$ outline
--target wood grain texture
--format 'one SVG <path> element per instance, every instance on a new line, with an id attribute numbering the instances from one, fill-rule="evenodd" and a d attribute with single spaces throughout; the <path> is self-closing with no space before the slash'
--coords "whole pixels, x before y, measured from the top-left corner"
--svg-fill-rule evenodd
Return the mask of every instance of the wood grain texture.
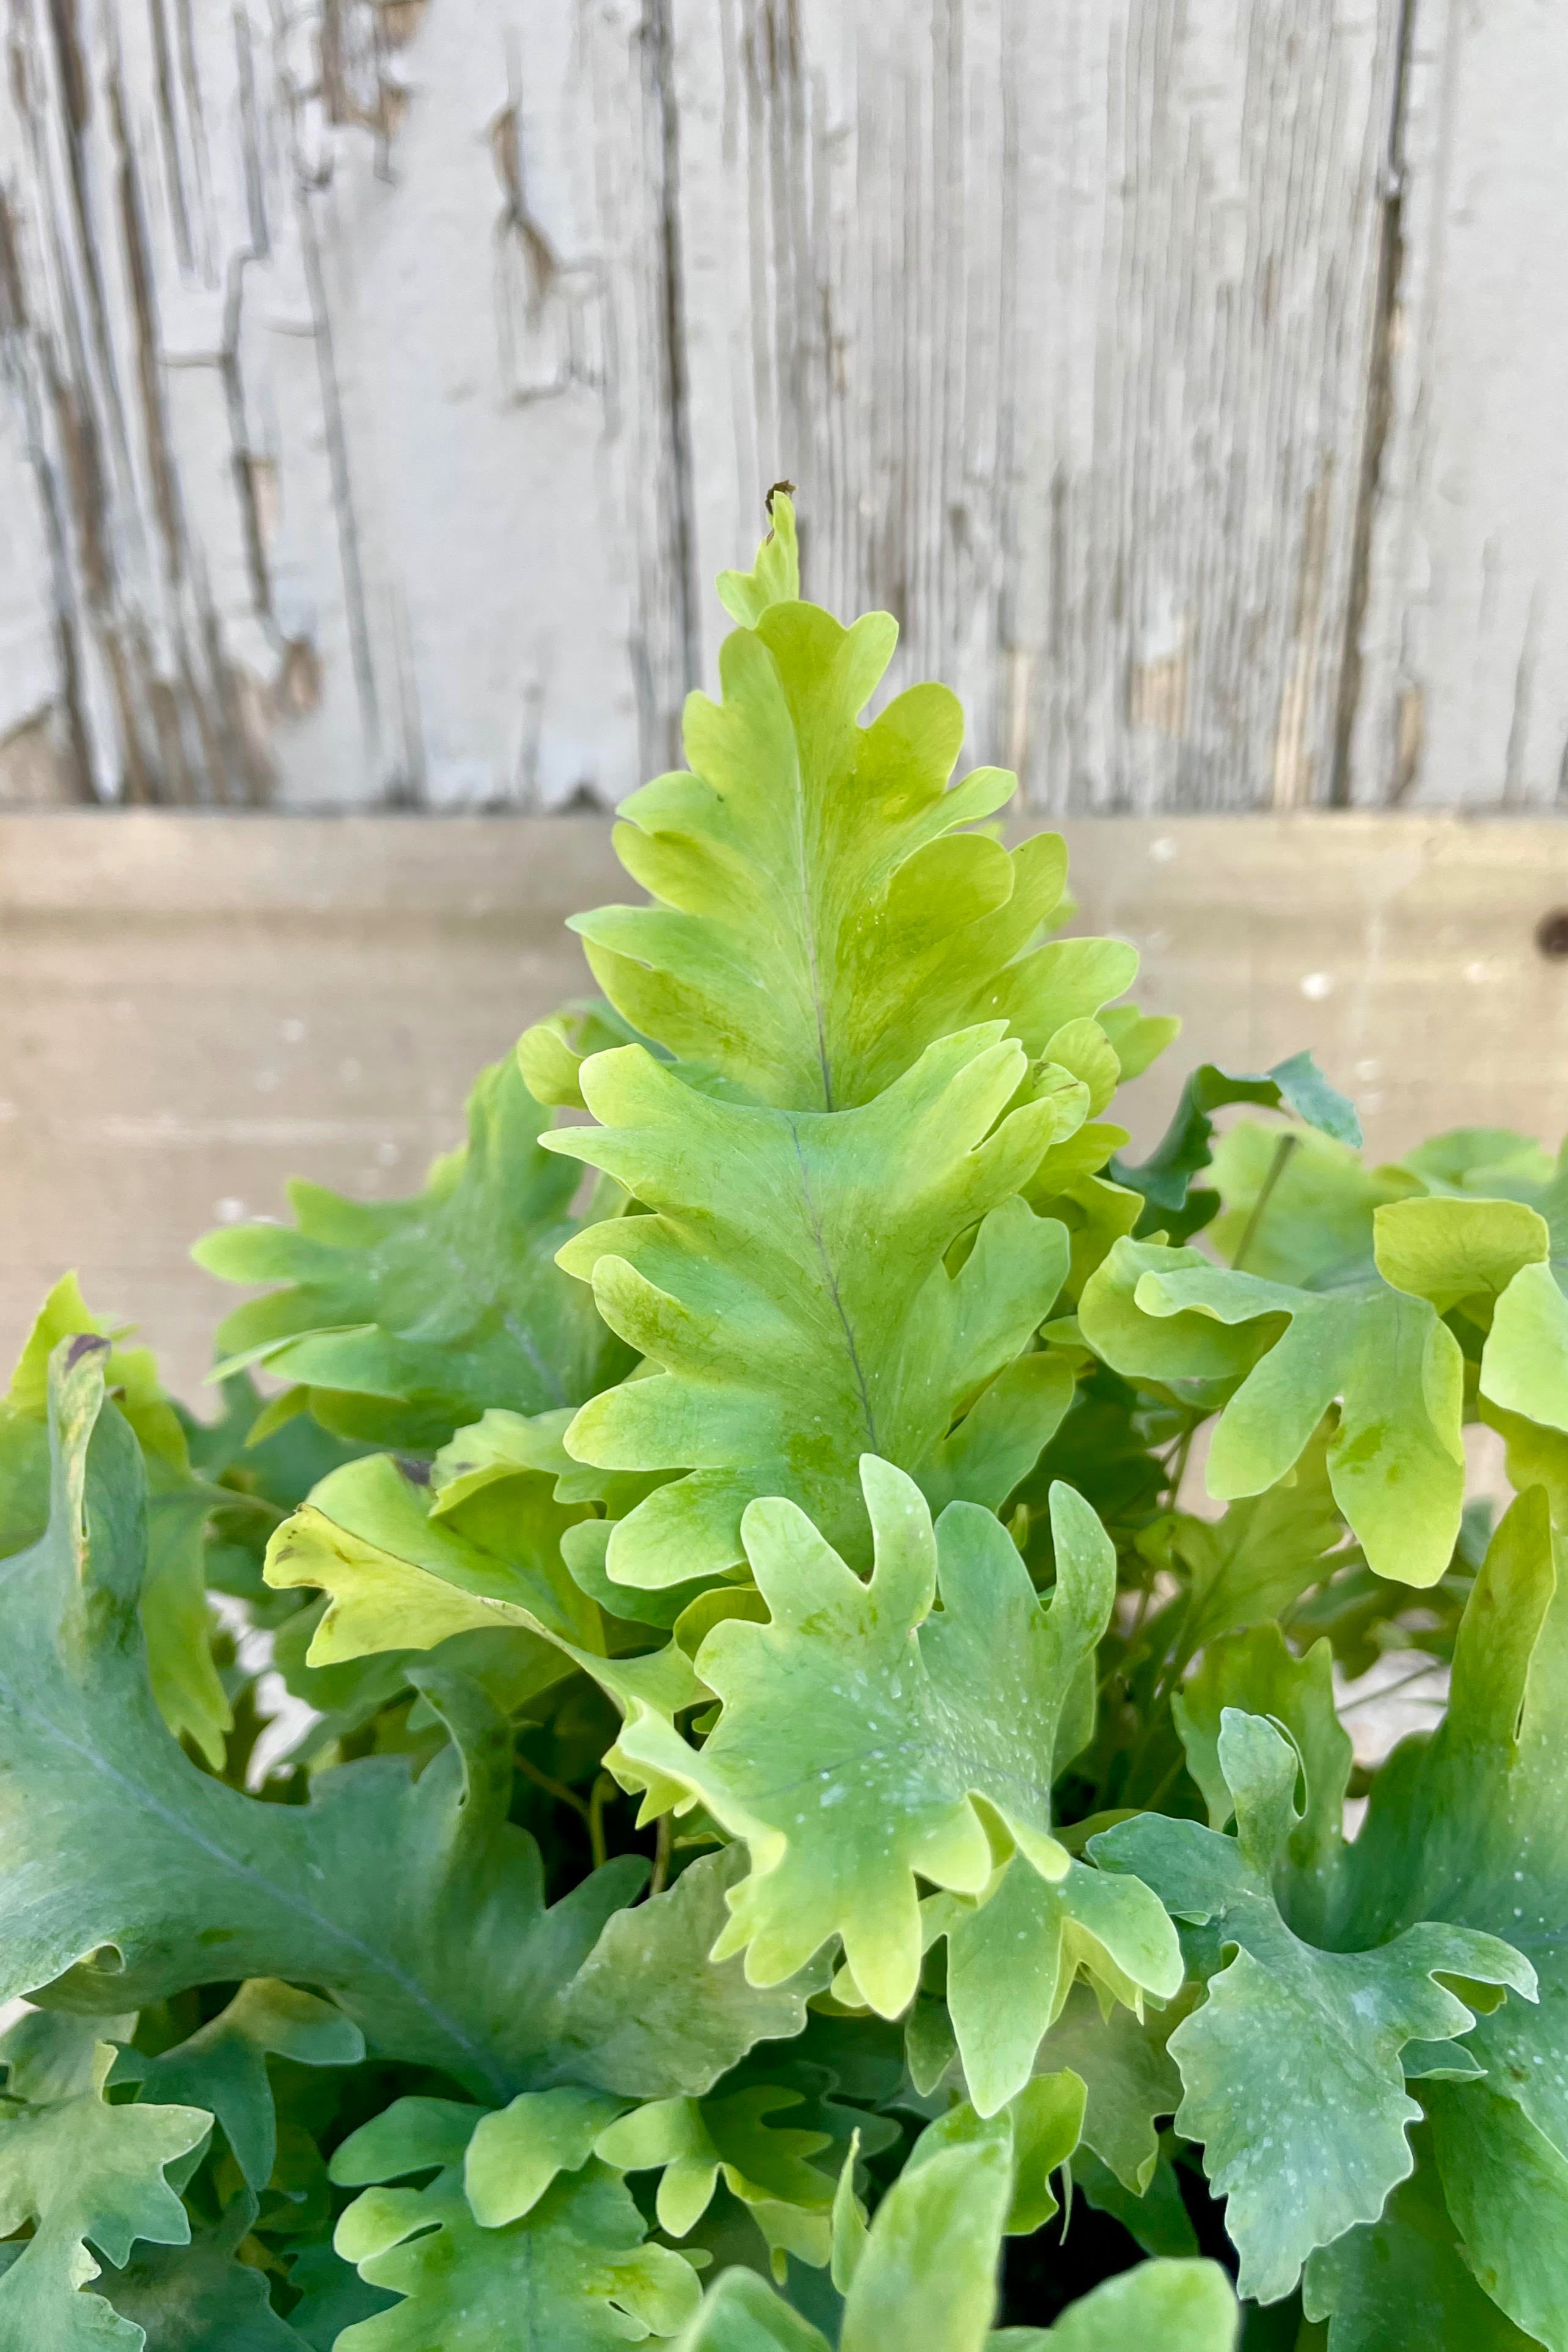
<path id="1" fill-rule="evenodd" d="M 1397 287 L 1389 316 L 1391 422 L 1375 508 L 1363 688 L 1352 769 L 1354 798 L 1372 803 L 1542 809 L 1568 803 L 1568 484 L 1563 417 L 1568 413 L 1568 313 L 1557 289 L 1560 224 L 1568 197 L 1568 23 L 1549 0 L 1421 0 L 1415 13 L 1403 140 Z"/>
<path id="2" fill-rule="evenodd" d="M 22 520 L 0 542 L 0 742 L 48 719 L 63 795 L 149 801 L 543 804 L 624 783 L 640 763 L 637 616 L 628 609 L 623 456 L 642 398 L 620 380 L 636 354 L 616 347 L 598 185 L 613 116 L 593 117 L 599 49 L 623 65 L 629 37 L 593 10 L 520 0 L 141 0 L 120 9 L 79 0 L 12 0 L 9 81 L 0 79 L 0 299 L 7 394 L 0 480 Z M 625 285 L 642 270 L 628 196 L 614 265 Z M 648 183 L 634 152 L 625 163 L 639 202 Z"/>
<path id="3" fill-rule="evenodd" d="M 681 16 L 682 182 L 701 571 L 732 547 L 747 486 L 779 471 L 804 484 L 808 572 L 824 602 L 883 604 L 906 624 L 898 675 L 950 677 L 971 708 L 974 751 L 1020 769 L 1035 802 L 1050 809 L 1294 805 L 1326 796 L 1375 294 L 1378 172 L 1385 142 L 1397 9 L 1334 0 L 1136 0 L 1041 9 L 1020 0 L 908 0 L 893 8 L 817 0 L 698 0 Z"/>
<path id="4" fill-rule="evenodd" d="M 1557 798 L 1568 730 L 1559 575 L 1568 489 L 1557 422 L 1568 352 L 1542 236 L 1568 182 L 1563 32 L 1544 0 L 8 0 L 0 144 L 0 797 L 444 808 L 612 801 L 676 755 L 682 697 L 712 669 L 720 621 L 710 576 L 753 544 L 771 479 L 800 483 L 809 589 L 842 611 L 885 605 L 904 628 L 894 679 L 950 677 L 971 709 L 970 756 L 1018 766 L 1034 803 L 1053 812 L 1292 808 L 1330 801 L 1541 805 Z"/>

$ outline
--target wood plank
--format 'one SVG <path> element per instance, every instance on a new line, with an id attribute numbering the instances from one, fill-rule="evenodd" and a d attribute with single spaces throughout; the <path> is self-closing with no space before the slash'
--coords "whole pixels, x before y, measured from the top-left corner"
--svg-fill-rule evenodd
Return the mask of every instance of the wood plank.
<path id="1" fill-rule="evenodd" d="M 529 1020 L 586 983 L 566 913 L 622 894 L 605 826 L 593 819 L 79 813 L 0 815 L 0 1364 L 8 1360 L 50 1280 L 74 1264 L 94 1301 L 138 1318 L 184 1390 L 195 1392 L 225 1294 L 186 1259 L 189 1241 L 224 1216 L 284 1211 L 286 1178 L 300 1173 L 370 1198 L 414 1190 L 427 1159 L 454 1141 L 468 1082 Z M 1360 1105 L 1375 1158 L 1457 1124 L 1510 1124 L 1554 1144 L 1568 1124 L 1568 961 L 1543 960 L 1533 940 L 1538 917 L 1568 900 L 1568 829 L 1554 823 L 1358 814 L 1080 820 L 1067 825 L 1081 928 L 1111 929 L 1140 946 L 1143 1002 L 1186 1016 L 1185 1037 L 1126 1097 L 1140 1148 L 1162 1127 L 1184 1068 L 1202 1057 L 1255 1069 L 1306 1045 Z"/>
<path id="2" fill-rule="evenodd" d="M 1201 8 L 1126 0 L 1041 9 L 1016 0 L 695 0 L 678 17 L 682 216 L 698 574 L 731 558 L 738 523 L 774 476 L 800 482 L 810 591 L 839 610 L 883 604 L 906 625 L 897 677 L 946 677 L 971 709 L 973 752 L 1019 768 L 1037 803 L 1051 810 L 1295 806 L 1328 797 L 1354 563 L 1355 518 L 1377 289 L 1380 182 L 1397 48 L 1397 0 L 1208 0 Z M 715 615 L 705 606 L 705 654 L 711 668 Z"/>
<path id="3" fill-rule="evenodd" d="M 1562 421 L 1568 400 L 1568 316 L 1555 291 L 1556 228 L 1568 186 L 1568 47 L 1562 12 L 1537 0 L 1498 0 L 1481 11 L 1455 0 L 1421 0 L 1415 13 L 1402 181 L 1400 274 L 1388 336 L 1394 401 L 1375 517 L 1362 693 L 1353 765 L 1354 795 L 1360 802 L 1545 809 L 1568 801 L 1568 670 L 1562 655 L 1568 617 L 1568 484 Z"/>
<path id="4" fill-rule="evenodd" d="M 630 788 L 641 765 L 638 625 L 626 584 L 641 576 L 662 623 L 668 599 L 654 559 L 629 560 L 630 418 L 658 402 L 612 331 L 598 155 L 616 117 L 592 121 L 590 92 L 635 63 L 635 27 L 517 0 L 328 0 L 287 12 L 261 0 L 213 8 L 164 0 L 120 12 L 20 0 L 11 17 L 14 71 L 0 82 L 0 147 L 17 299 L 0 300 L 12 408 L 37 411 L 34 479 L 18 475 L 14 420 L 0 445 L 4 488 L 25 490 L 17 541 L 0 569 L 6 657 L 0 678 L 0 739 L 37 715 L 39 648 L 74 631 L 78 675 L 56 655 L 46 664 L 57 748 L 84 747 L 85 787 L 103 798 L 324 806 L 355 801 L 549 805 L 583 788 L 606 798 Z M 632 275 L 649 175 L 631 170 L 614 234 L 616 268 Z M 65 520 L 57 572 L 37 553 L 51 499 Z M 684 678 L 656 687 L 661 757 Z"/>
<path id="5" fill-rule="evenodd" d="M 0 399 L 0 805 L 44 804 L 79 797 L 67 751 L 50 721 L 59 696 L 63 649 L 48 592 L 53 569 L 47 514 L 40 499 L 32 457 L 31 387 L 16 377 L 10 404 Z"/>

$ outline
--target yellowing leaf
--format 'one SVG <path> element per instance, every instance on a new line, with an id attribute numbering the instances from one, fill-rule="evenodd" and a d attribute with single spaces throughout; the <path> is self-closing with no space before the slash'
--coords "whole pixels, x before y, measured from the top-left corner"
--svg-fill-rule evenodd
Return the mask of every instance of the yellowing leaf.
<path id="1" fill-rule="evenodd" d="M 801 1110 L 831 1111 L 866 1103 L 910 1067 L 929 1040 L 1000 1014 L 1035 1055 L 1063 1025 L 1094 1013 L 1132 982 L 1137 955 L 1120 940 L 1034 941 L 1061 899 L 1066 856 L 1059 837 L 1040 835 L 1010 853 L 987 835 L 958 830 L 994 814 L 1013 795 L 1015 778 L 993 768 L 948 785 L 964 735 L 963 711 L 946 688 L 920 684 L 894 698 L 868 729 L 855 723 L 889 662 L 898 633 L 889 614 L 866 614 L 848 628 L 799 596 L 789 502 L 781 494 L 754 574 L 724 574 L 723 593 L 742 626 L 723 643 L 720 703 L 695 693 L 685 705 L 685 744 L 690 772 L 658 777 L 623 804 L 615 840 L 621 860 L 654 904 L 603 908 L 573 919 L 604 993 L 634 1027 L 747 1099 Z"/>
<path id="2" fill-rule="evenodd" d="M 1546 1261 L 1550 1238 L 1544 1219 L 1524 1203 L 1432 1197 L 1378 1207 L 1374 1217 L 1375 1259 L 1384 1279 L 1398 1289 L 1429 1299 L 1441 1314 L 1465 1302 L 1492 1301 L 1507 1289 L 1522 1268 Z"/>
<path id="3" fill-rule="evenodd" d="M 430 1489 L 407 1478 L 392 1458 L 382 1454 L 350 1463 L 318 1485 L 307 1505 L 277 1530 L 267 1549 L 267 1577 L 276 1586 L 318 1585 L 332 1597 L 309 1654 L 313 1664 L 330 1663 L 382 1648 L 428 1649 L 455 1633 L 493 1624 L 513 1626 L 565 1645 L 553 1661 L 540 1660 L 541 1687 L 562 1672 L 576 1647 L 596 1652 L 603 1646 L 597 1611 L 565 1571 L 559 1557 L 560 1537 L 578 1515 L 554 1505 L 549 1480 L 538 1475 L 509 1482 L 501 1509 L 482 1488 L 465 1511 L 434 1515 Z"/>

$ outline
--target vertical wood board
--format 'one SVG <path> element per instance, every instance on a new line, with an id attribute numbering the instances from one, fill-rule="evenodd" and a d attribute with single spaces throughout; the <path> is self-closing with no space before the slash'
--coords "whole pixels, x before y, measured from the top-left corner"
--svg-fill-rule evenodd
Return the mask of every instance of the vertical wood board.
<path id="1" fill-rule="evenodd" d="M 1400 162 L 1398 271 L 1388 319 L 1391 413 L 1375 509 L 1363 689 L 1353 771 L 1354 797 L 1371 803 L 1544 809 L 1568 802 L 1568 481 L 1563 420 L 1568 412 L 1568 310 L 1560 291 L 1561 224 L 1568 205 L 1568 20 L 1551 0 L 1422 0 L 1415 11 Z"/>
<path id="2" fill-rule="evenodd" d="M 1344 640 L 1377 258 L 1376 185 L 1386 138 L 1398 9 L 1293 0 L 1134 0 L 1042 10 L 1018 0 L 910 0 L 894 9 L 815 0 L 698 0 L 679 16 L 681 180 L 699 572 L 728 559 L 750 485 L 778 471 L 802 482 L 812 591 L 841 609 L 885 604 L 906 626 L 896 677 L 947 677 L 971 709 L 973 751 L 1019 768 L 1036 803 L 1052 809 L 1297 805 L 1326 797 Z"/>
<path id="3" fill-rule="evenodd" d="M 622 373 L 646 364 L 615 300 L 642 274 L 633 217 L 604 250 L 603 151 L 627 144 L 620 85 L 593 115 L 603 54 L 625 67 L 626 27 L 555 0 L 319 0 L 290 11 L 278 0 L 153 0 L 120 11 L 86 0 L 16 0 L 0 121 L 0 320 L 8 404 L 0 474 L 20 517 L 0 545 L 0 744 L 47 716 L 59 796 L 157 801 L 542 804 L 623 786 L 639 764 L 638 618 L 628 611 L 630 418 L 648 406 Z M 635 215 L 648 181 L 632 158 L 626 211 Z M 53 559 L 40 560 L 51 509 L 63 520 Z"/>

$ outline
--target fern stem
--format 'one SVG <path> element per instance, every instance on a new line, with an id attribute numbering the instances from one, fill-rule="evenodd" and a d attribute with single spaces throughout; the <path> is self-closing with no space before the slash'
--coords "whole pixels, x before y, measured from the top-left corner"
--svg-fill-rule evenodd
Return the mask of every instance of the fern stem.
<path id="1" fill-rule="evenodd" d="M 588 1809 L 588 1820 L 594 1868 L 602 1867 L 608 1857 L 603 1819 L 605 1802 L 615 1794 L 615 1784 L 607 1774 L 601 1772 L 593 1783 Z"/>
<path id="2" fill-rule="evenodd" d="M 660 1816 L 656 1825 L 654 1862 L 648 1889 L 649 1899 L 664 1891 L 668 1882 L 672 1846 L 672 1815 L 666 1813 Z"/>
<path id="3" fill-rule="evenodd" d="M 514 1764 L 526 1779 L 556 1800 L 570 1808 L 591 1828 L 591 1807 L 569 1787 L 540 1769 L 518 1748 L 514 1754 Z"/>
<path id="4" fill-rule="evenodd" d="M 1231 1261 L 1232 1271 L 1240 1270 L 1260 1230 L 1272 1194 L 1300 1139 L 1295 1131 L 1288 1129 L 1279 1138 L 1267 1172 Z"/>

